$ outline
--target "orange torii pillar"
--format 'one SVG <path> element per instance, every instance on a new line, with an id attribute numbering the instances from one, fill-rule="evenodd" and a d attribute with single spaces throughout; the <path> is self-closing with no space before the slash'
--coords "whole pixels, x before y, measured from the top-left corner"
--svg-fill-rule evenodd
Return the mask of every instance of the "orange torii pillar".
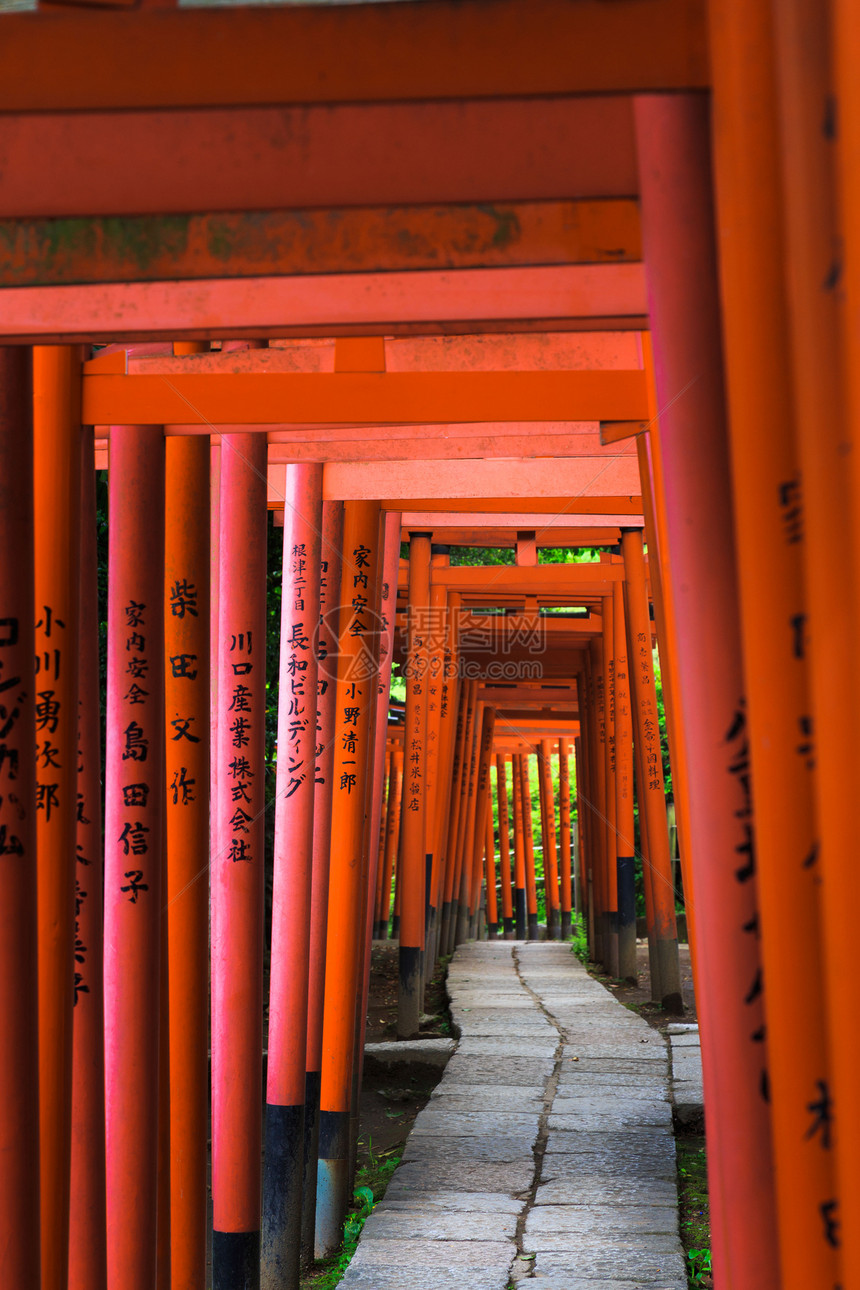
<path id="1" fill-rule="evenodd" d="M 528 931 L 527 916 L 527 894 L 523 802 L 521 786 L 522 781 L 521 756 L 517 754 L 512 754 L 512 791 L 514 847 L 514 885 L 515 939 L 526 940 Z"/>
<path id="2" fill-rule="evenodd" d="M 539 940 L 536 877 L 530 768 L 530 753 L 526 752 L 522 756 L 520 762 L 521 771 L 520 786 L 522 797 L 523 824 L 525 851 L 525 866 L 528 926 L 528 940 Z"/>
<path id="3" fill-rule="evenodd" d="M 209 740 L 205 737 L 209 703 L 209 489 L 210 445 L 203 436 L 168 436 L 165 446 L 165 564 L 163 598 L 165 631 L 165 710 L 168 723 L 178 714 L 191 720 L 200 741 L 166 739 L 166 896 L 169 1056 L 169 1117 L 171 1275 L 174 1284 L 204 1290 L 206 1270 L 208 1102 L 209 884 Z"/>
<path id="4" fill-rule="evenodd" d="M 317 1257 L 326 1257 L 341 1244 L 343 1220 L 350 1197 L 350 1117 L 353 1077 L 356 1003 L 361 987 L 360 943 L 365 931 L 365 813 L 370 789 L 372 736 L 377 697 L 377 667 L 374 642 L 381 576 L 379 505 L 375 502 L 347 502 L 345 507 L 338 646 L 329 891 L 320 1100 L 320 1118 L 315 1247 Z"/>
<path id="5" fill-rule="evenodd" d="M 582 735 L 574 738 L 574 765 L 577 815 L 575 853 L 574 896 L 577 914 L 585 913 L 586 919 L 590 916 L 590 906 L 588 894 L 587 850 L 588 842 L 587 830 L 584 826 L 585 808 L 583 789 L 585 774 L 582 747 Z M 592 939 L 589 933 L 589 944 Z"/>
<path id="6" fill-rule="evenodd" d="M 506 769 L 507 759 L 504 754 L 497 754 L 495 759 L 496 763 L 496 790 L 499 836 L 503 930 L 505 939 L 512 939 L 514 931 L 512 879 L 510 841 L 510 827 Z"/>
<path id="7" fill-rule="evenodd" d="M 721 325 L 710 164 L 710 107 L 700 97 L 668 95 L 636 100 L 636 116 L 644 240 L 649 269 L 650 302 L 669 544 L 666 574 L 672 583 L 677 623 L 681 713 L 689 770 L 692 893 L 697 915 L 697 979 L 708 1124 L 714 1128 L 709 1159 L 713 1254 L 717 1275 L 744 1286 L 770 1288 L 783 1284 L 776 1249 L 770 1109 L 765 1099 L 767 1059 L 757 913 L 753 808 L 740 637 L 731 476 L 722 365 Z M 809 1150 L 803 1189 L 825 1155 L 814 1139 L 796 1135 L 797 1148 Z M 794 1046 L 798 1066 L 814 1045 Z M 815 1023 L 818 1008 L 804 1011 L 805 1028 Z M 820 1244 L 818 1267 L 833 1256 Z"/>
<path id="8" fill-rule="evenodd" d="M 377 940 L 383 938 L 383 914 L 385 871 L 385 863 L 391 802 L 391 794 L 394 788 L 394 749 L 387 748 L 385 754 L 383 792 L 380 815 L 380 826 L 378 843 L 379 857 L 374 907 L 373 939 Z M 387 709 L 383 714 L 383 727 L 387 727 Z"/>
<path id="9" fill-rule="evenodd" d="M 481 887 L 484 869 L 483 862 L 487 834 L 486 827 L 487 814 L 492 815 L 490 788 L 490 767 L 492 759 L 495 724 L 495 709 L 489 704 L 484 706 L 481 729 L 475 802 L 475 819 L 471 861 L 470 900 L 470 937 L 478 935 L 478 919 L 481 902 Z"/>
<path id="10" fill-rule="evenodd" d="M 106 1248 L 103 941 L 103 886 L 101 856 L 102 837 L 100 732 L 98 587 L 94 437 L 92 427 L 84 427 L 82 435 L 81 510 L 79 694 L 77 779 L 74 992 L 72 1122 L 69 1255 L 69 1290 L 104 1290 L 107 1276 Z"/>
<path id="11" fill-rule="evenodd" d="M 388 794 L 387 821 L 379 934 L 381 939 L 388 939 L 390 932 L 392 884 L 394 873 L 394 865 L 399 839 L 403 777 L 403 749 L 395 748 L 391 755 L 391 771 Z"/>
<path id="12" fill-rule="evenodd" d="M 495 940 L 498 936 L 498 910 L 495 843 L 492 809 L 490 808 L 486 814 L 485 839 L 486 857 L 486 893 L 487 927 L 488 939 Z M 490 789 L 488 784 L 488 799 L 490 796 Z"/>
<path id="13" fill-rule="evenodd" d="M 561 735 L 558 742 L 559 754 L 559 766 L 560 884 L 561 940 L 567 940 L 571 934 L 573 901 L 572 882 L 572 845 L 569 752 L 569 739 Z"/>
<path id="14" fill-rule="evenodd" d="M 471 749 L 477 681 L 465 681 L 461 689 L 458 717 L 457 743 L 452 771 L 452 802 L 448 829 L 447 856 L 443 910 L 443 925 L 440 941 L 443 953 L 451 953 L 454 947 L 458 915 L 460 841 L 464 820 L 466 786 Z"/>
<path id="15" fill-rule="evenodd" d="M 424 818 L 426 869 L 425 912 L 425 944 L 423 964 L 424 981 L 429 980 L 434 964 L 434 944 L 437 930 L 436 885 L 438 878 L 439 858 L 436 846 L 440 767 L 440 726 L 441 698 L 446 640 L 445 623 L 447 596 L 445 587 L 434 583 L 430 588 L 423 635 L 426 652 L 424 790 Z M 431 544 L 430 570 L 448 565 L 448 548 Z"/>
<path id="16" fill-rule="evenodd" d="M 253 1289 L 259 1285 L 262 1124 L 262 1056 L 266 643 L 266 436 L 257 432 L 222 436 L 220 485 L 217 790 L 217 845 L 212 861 L 212 1106 L 213 1290 Z M 168 738 L 179 744 L 202 737 L 182 710 L 168 715 Z"/>
<path id="17" fill-rule="evenodd" d="M 619 975 L 618 954 L 618 882 L 616 820 L 615 711 L 615 675 L 613 623 L 614 617 L 612 596 L 605 596 L 602 601 L 603 627 L 602 653 L 603 657 L 605 794 L 605 851 L 604 888 L 606 900 L 604 962 L 611 976 L 617 979 Z"/>
<path id="18" fill-rule="evenodd" d="M 421 1002 L 422 958 L 425 936 L 425 914 L 427 879 L 425 814 L 427 809 L 426 777 L 427 739 L 428 660 L 427 641 L 429 621 L 431 534 L 411 532 L 409 551 L 409 597 L 407 615 L 406 717 L 405 721 L 403 810 L 401 828 L 399 881 L 402 885 L 399 949 L 399 977 L 397 1033 L 399 1038 L 410 1038 L 418 1033 Z"/>
<path id="19" fill-rule="evenodd" d="M 478 772 L 485 704 L 478 700 L 475 705 L 474 725 L 469 758 L 465 800 L 462 807 L 460 853 L 458 858 L 459 888 L 455 944 L 463 943 L 468 939 L 471 889 Z"/>
<path id="20" fill-rule="evenodd" d="M 636 938 L 634 793 L 632 726 L 630 699 L 630 684 L 623 584 L 615 581 L 613 589 L 615 789 L 615 811 L 618 907 L 618 977 L 633 982 L 638 980 Z"/>
<path id="21" fill-rule="evenodd" d="M 46 346 L 33 350 L 36 648 L 36 793 L 38 849 L 40 1112 L 42 1284 L 45 1290 L 65 1290 L 68 1272 L 75 924 L 75 833 L 77 782 L 79 600 L 78 570 L 81 495 L 80 398 L 80 351 L 69 346 Z"/>
<path id="22" fill-rule="evenodd" d="M 545 897 L 548 939 L 559 939 L 561 928 L 559 879 L 558 872 L 558 849 L 555 822 L 555 805 L 552 778 L 552 754 L 554 740 L 546 738 L 541 740 L 538 761 L 541 789 L 540 797 L 544 844 Z"/>
<path id="23" fill-rule="evenodd" d="M 590 699 L 590 771 L 589 775 L 591 811 L 591 830 L 594 843 L 592 867 L 592 891 L 594 907 L 594 926 L 595 940 L 593 953 L 596 960 L 608 966 L 607 904 L 606 807 L 606 713 L 603 661 L 603 640 L 599 637 L 592 639 L 590 654 L 586 661 Z"/>
<path id="24" fill-rule="evenodd" d="M 333 792 L 337 664 L 344 509 L 341 501 L 322 502 L 322 533 L 320 567 L 320 625 L 315 637 L 318 660 L 315 789 L 313 821 L 313 846 L 308 981 L 308 1013 L 306 1053 L 302 1227 L 302 1262 L 306 1265 L 313 1261 L 316 1206 L 325 971 L 329 891 L 331 823 Z"/>
<path id="25" fill-rule="evenodd" d="M 302 1204 L 304 1122 L 314 820 L 318 665 L 316 639 L 320 613 L 320 571 L 322 515 L 322 465 L 317 463 L 288 464 L 285 475 L 273 897 L 265 1129 L 261 1277 L 263 1290 L 296 1290 L 299 1284 Z"/>
<path id="26" fill-rule="evenodd" d="M 3 1036 L 0 1077 L 0 1247 L 3 1251 L 3 1277 L 10 1286 L 39 1287 L 40 1279 L 38 973 L 35 789 L 35 737 L 33 496 L 32 351 L 27 347 L 1 347 L 0 352 L 0 638 L 0 849 L 4 876 L 0 939 L 5 988 L 0 1005 L 0 1032 Z"/>
<path id="27" fill-rule="evenodd" d="M 630 674 L 634 729 L 641 756 L 640 811 L 645 817 L 648 847 L 644 854 L 650 867 L 654 912 L 657 963 L 663 1007 L 669 1011 L 683 1012 L 674 901 L 674 888 L 668 834 L 659 724 L 654 677 L 650 626 L 641 531 L 627 529 L 622 532 L 622 548 L 625 567 L 629 670 Z"/>
<path id="28" fill-rule="evenodd" d="M 150 1290 L 155 1278 L 159 1060 L 159 1024 L 164 801 L 163 604 L 164 444 L 162 427 L 123 425 L 110 429 L 107 724 L 105 824 L 105 899 L 104 932 L 107 1245 L 108 1284 L 130 1290 Z"/>

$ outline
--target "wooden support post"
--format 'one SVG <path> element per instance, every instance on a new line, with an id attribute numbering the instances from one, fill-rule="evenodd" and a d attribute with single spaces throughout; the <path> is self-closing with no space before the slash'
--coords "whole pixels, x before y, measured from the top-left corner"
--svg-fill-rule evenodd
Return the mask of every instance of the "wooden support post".
<path id="1" fill-rule="evenodd" d="M 144 1290 L 154 1285 L 156 1253 L 160 973 L 164 805 L 163 600 L 164 444 L 161 426 L 115 426 L 111 428 L 105 844 L 105 910 L 104 939 L 107 1235 L 108 1284 Z"/>
<path id="2" fill-rule="evenodd" d="M 39 1003 L 42 1286 L 47 1290 L 65 1290 L 68 1276 L 69 1194 L 71 1144 L 73 969 L 75 938 L 75 843 L 78 692 L 79 598 L 78 562 L 81 500 L 80 395 L 80 352 L 68 346 L 46 346 L 33 350 L 34 486 L 37 722 L 36 727 L 36 786 L 39 911 Z"/>
<path id="3" fill-rule="evenodd" d="M 459 914 L 459 894 L 461 853 L 461 841 L 465 825 L 465 808 L 476 702 L 477 681 L 466 681 L 462 686 L 458 720 L 458 751 L 455 755 L 455 769 L 452 773 L 452 804 L 448 837 L 449 857 L 446 872 L 447 934 L 443 934 L 441 943 L 446 954 L 453 951 Z"/>
<path id="4" fill-rule="evenodd" d="M 313 1261 L 316 1208 L 325 971 L 329 892 L 331 823 L 333 791 L 337 664 L 343 530 L 343 502 L 323 502 L 320 571 L 320 618 L 317 636 L 318 673 L 317 732 L 308 982 L 308 1024 L 306 1045 L 304 1170 L 301 1243 L 303 1264 L 308 1265 Z"/>
<path id="5" fill-rule="evenodd" d="M 403 749 L 394 749 L 391 755 L 391 777 L 389 781 L 388 814 L 380 928 L 380 936 L 384 939 L 389 937 L 390 930 L 392 882 L 394 875 L 394 863 L 398 848 L 402 797 L 403 771 Z"/>
<path id="6" fill-rule="evenodd" d="M 385 762 L 383 788 L 383 797 L 380 814 L 380 827 L 378 844 L 379 852 L 379 862 L 377 868 L 377 878 L 374 911 L 373 940 L 381 939 L 383 935 L 383 906 L 386 846 L 387 841 L 393 779 L 394 755 L 393 750 L 387 749 L 385 755 Z M 388 699 L 386 695 L 386 710 L 382 715 L 384 727 L 387 727 L 387 715 Z"/>
<path id="7" fill-rule="evenodd" d="M 602 656 L 603 660 L 605 791 L 605 808 L 604 890 L 606 899 L 604 961 L 610 976 L 617 979 L 619 974 L 618 949 L 618 909 L 616 811 L 615 728 L 615 670 L 612 596 L 605 596 L 602 603 L 603 623 Z"/>
<path id="8" fill-rule="evenodd" d="M 590 912 L 588 900 L 587 854 L 587 835 L 585 825 L 585 806 L 583 793 L 584 769 L 581 735 L 574 738 L 574 764 L 576 799 L 576 821 L 574 841 L 574 909 L 577 914 L 584 914 L 588 919 Z"/>
<path id="9" fill-rule="evenodd" d="M 512 876 L 510 842 L 509 804 L 507 788 L 507 757 L 503 754 L 496 754 L 496 789 L 499 836 L 503 930 L 505 939 L 512 939 L 514 934 Z"/>
<path id="10" fill-rule="evenodd" d="M 471 853 L 471 870 L 469 904 L 471 935 L 475 934 L 480 901 L 481 886 L 484 870 L 483 861 L 486 842 L 486 824 L 487 814 L 492 815 L 490 796 L 490 766 L 492 761 L 495 724 L 495 709 L 487 703 L 483 709 L 478 760 L 477 779 L 475 793 L 475 811 L 474 832 Z M 486 905 L 489 910 L 489 892 Z"/>
<path id="11" fill-rule="evenodd" d="M 409 577 L 409 599 L 407 617 L 407 659 L 403 813 L 401 836 L 401 880 L 403 884 L 400 929 L 397 1035 L 402 1039 L 418 1034 L 421 996 L 422 957 L 424 946 L 427 890 L 426 839 L 425 818 L 427 807 L 426 778 L 428 675 L 428 651 L 427 647 L 430 587 L 430 534 L 413 532 L 410 536 Z"/>
<path id="12" fill-rule="evenodd" d="M 363 932 L 365 861 L 365 816 L 371 768 L 371 739 L 377 691 L 376 665 L 370 636 L 376 629 L 372 615 L 378 611 L 381 570 L 378 502 L 349 502 L 345 508 L 338 648 L 329 892 L 320 1103 L 320 1122 L 315 1245 L 317 1257 L 327 1257 L 341 1242 L 343 1220 L 349 1200 L 350 1117 L 355 1041 L 356 1002 L 360 989 L 360 942 Z"/>
<path id="13" fill-rule="evenodd" d="M 520 754 L 512 754 L 512 788 L 514 847 L 515 917 L 515 935 L 517 940 L 525 940 L 528 934 L 525 847 L 525 833 L 522 788 L 522 758 Z"/>
<path id="14" fill-rule="evenodd" d="M 165 630 L 166 796 L 166 899 L 169 1054 L 169 1104 L 161 1111 L 169 1117 L 171 1275 L 173 1284 L 204 1290 L 206 1271 L 208 1102 L 209 884 L 209 742 L 205 735 L 209 717 L 209 489 L 210 445 L 204 437 L 168 437 L 165 446 L 165 563 L 163 597 Z M 199 742 L 172 739 L 174 728 L 169 723 L 180 713 L 200 735 Z"/>
<path id="15" fill-rule="evenodd" d="M 535 941 L 539 939 L 533 822 L 531 790 L 530 754 L 524 753 L 521 763 L 521 784 L 525 854 L 525 868 L 527 903 L 528 939 Z"/>
<path id="16" fill-rule="evenodd" d="M 99 677 L 99 634 L 95 467 L 93 429 L 85 426 L 82 434 L 81 489 L 80 619 L 76 841 L 75 933 L 72 1120 L 69 1258 L 69 1290 L 106 1290 L 106 1244 L 103 941 L 103 883 L 101 857 L 102 836 Z"/>
<path id="17" fill-rule="evenodd" d="M 3 1251 L 3 1276 L 10 1286 L 39 1287 L 40 1283 L 38 951 L 37 921 L 35 767 L 32 751 L 35 744 L 34 612 L 32 351 L 25 347 L 4 347 L 0 349 L 0 631 L 0 684 L 5 685 L 4 732 L 0 762 L 0 852 L 3 858 L 4 888 L 0 919 L 0 946 L 5 980 L 15 985 L 3 991 L 0 1018 L 3 1045 L 0 1066 L 0 1247 Z"/>
<path id="18" fill-rule="evenodd" d="M 548 939 L 559 939 L 561 932 L 560 900 L 558 866 L 558 851 L 555 821 L 555 804 L 552 777 L 552 759 L 553 739 L 542 739 L 538 756 L 538 767 L 541 783 L 541 810 L 543 822 L 545 893 Z"/>
<path id="19" fill-rule="evenodd" d="M 300 1273 L 303 1156 L 315 790 L 316 706 L 318 683 L 317 631 L 320 614 L 319 594 L 322 517 L 322 465 L 315 463 L 289 464 L 286 473 L 282 576 L 276 801 L 265 1136 L 261 1278 L 263 1290 L 297 1290 Z"/>
<path id="20" fill-rule="evenodd" d="M 474 704 L 474 714 L 470 737 L 470 743 L 465 782 L 465 797 L 461 807 L 458 850 L 458 903 L 454 945 L 465 942 L 469 935 L 470 900 L 475 818 L 477 777 L 484 704 L 477 700 Z"/>
<path id="21" fill-rule="evenodd" d="M 459 681 L 458 644 L 454 609 L 447 596 L 442 612 L 445 642 L 443 656 L 443 668 L 440 691 L 440 713 L 439 732 L 440 742 L 439 795 L 437 800 L 434 851 L 440 857 L 434 886 L 437 915 L 436 935 L 433 948 L 434 963 L 444 949 L 441 922 L 448 891 L 448 874 L 452 863 L 450 853 L 450 823 L 454 801 L 453 771 L 458 737 L 458 722 L 454 716 L 460 712 L 460 698 L 463 688 Z"/>
<path id="22" fill-rule="evenodd" d="M 559 782 L 560 866 L 561 939 L 566 940 L 570 938 L 572 925 L 573 897 L 572 869 L 573 865 L 571 818 L 570 769 L 570 740 L 562 736 L 558 740 L 559 754 Z"/>
<path id="23" fill-rule="evenodd" d="M 440 857 L 438 844 L 440 807 L 444 800 L 442 776 L 444 768 L 441 745 L 441 716 L 447 637 L 447 592 L 443 585 L 435 584 L 430 587 L 429 606 L 425 635 L 427 652 L 426 711 L 425 853 L 428 858 L 425 932 L 424 981 L 428 982 L 435 966 L 439 911 L 437 905 L 437 890 L 439 882 Z M 448 566 L 448 547 L 431 546 L 431 568 Z"/>
<path id="24" fill-rule="evenodd" d="M 495 839 L 491 804 L 485 815 L 485 872 L 486 894 L 487 928 L 488 940 L 497 940 L 499 923 L 498 916 L 497 880 Z M 488 782 L 487 791 L 487 797 L 490 801 L 491 790 Z"/>
<path id="25" fill-rule="evenodd" d="M 633 982 L 638 980 L 636 940 L 634 800 L 633 755 L 630 685 L 623 585 L 615 582 L 613 592 L 615 781 L 617 858 L 618 925 L 618 977 Z"/>
<path id="26" fill-rule="evenodd" d="M 606 849 L 606 739 L 603 640 L 599 637 L 592 641 L 590 657 L 587 662 L 589 692 L 589 705 L 592 715 L 589 783 L 591 787 L 591 828 L 594 844 L 592 861 L 594 918 L 594 959 L 606 966 L 608 961 Z"/>
<path id="27" fill-rule="evenodd" d="M 217 848 L 212 865 L 212 1090 L 213 1290 L 231 1290 L 236 1284 L 254 1290 L 259 1283 L 261 1213 L 263 937 L 266 630 L 266 445 L 264 436 L 249 434 L 223 435 L 221 449 L 219 562 L 220 566 L 218 647 Z M 178 743 L 198 737 L 181 710 L 169 717 L 168 736 Z"/>
<path id="28" fill-rule="evenodd" d="M 649 849 L 645 854 L 651 871 L 656 943 L 656 961 L 659 971 L 662 1006 L 668 1011 L 683 1012 L 671 861 L 669 851 L 660 736 L 655 686 L 641 531 L 628 529 L 623 532 L 622 540 L 627 590 L 628 653 L 635 737 L 639 746 L 642 771 L 640 805 L 640 815 L 645 815 Z"/>

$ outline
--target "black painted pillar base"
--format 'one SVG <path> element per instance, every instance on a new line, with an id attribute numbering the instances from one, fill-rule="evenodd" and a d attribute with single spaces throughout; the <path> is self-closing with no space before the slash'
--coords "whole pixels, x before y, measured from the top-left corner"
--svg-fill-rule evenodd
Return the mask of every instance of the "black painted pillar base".
<path id="1" fill-rule="evenodd" d="M 516 931 L 516 939 L 521 940 L 525 940 L 527 935 L 527 911 L 526 892 L 524 888 L 515 888 L 515 909 Z"/>
<path id="2" fill-rule="evenodd" d="M 265 1121 L 262 1240 L 261 1245 L 261 1290 L 299 1290 L 303 1169 L 304 1165 L 304 1104 L 284 1106 L 266 1103 Z"/>
<path id="3" fill-rule="evenodd" d="M 513 918 L 503 918 L 503 930 L 505 939 L 509 939 L 513 938 L 514 932 L 514 922 Z"/>
<path id="4" fill-rule="evenodd" d="M 638 979 L 636 936 L 635 889 L 635 862 L 633 856 L 618 856 L 617 861 L 618 885 L 618 976 L 628 982 L 636 984 Z"/>
<path id="5" fill-rule="evenodd" d="M 572 920 L 571 911 L 562 910 L 561 915 L 561 938 L 563 941 L 569 939 L 571 935 L 572 925 Z"/>
<path id="6" fill-rule="evenodd" d="M 557 940 L 559 932 L 559 922 L 557 912 L 553 909 L 547 910 L 547 939 L 552 940 Z"/>
<path id="7" fill-rule="evenodd" d="M 259 1231 L 239 1232 L 226 1232 L 213 1230 L 212 1241 L 212 1260 L 213 1290 L 260 1290 L 260 1256 L 261 1236 Z"/>
<path id="8" fill-rule="evenodd" d="M 340 1248 L 343 1235 L 342 1228 L 351 1195 L 351 1182 L 349 1170 L 350 1132 L 350 1116 L 348 1111 L 321 1111 L 319 1117 L 319 1152 L 317 1176 L 317 1196 L 314 1253 L 316 1259 L 328 1258 Z"/>
<path id="9" fill-rule="evenodd" d="M 305 1093 L 301 1243 L 301 1259 L 303 1266 L 309 1267 L 314 1257 L 314 1233 L 316 1214 L 317 1174 L 317 1162 L 319 1139 L 320 1072 L 306 1072 Z"/>
<path id="10" fill-rule="evenodd" d="M 422 962 L 422 953 L 419 947 L 408 947 L 401 944 L 399 948 L 399 979 L 398 1002 L 397 1035 L 399 1039 L 410 1039 L 418 1035 L 420 1026 Z"/>
<path id="11" fill-rule="evenodd" d="M 440 923 L 439 940 L 439 955 L 448 955 L 448 945 L 450 933 L 451 902 L 444 902 L 442 908 Z"/>
<path id="12" fill-rule="evenodd" d="M 395 940 L 399 939 L 399 929 L 400 919 L 398 915 L 393 915 L 391 929 L 391 939 Z"/>
<path id="13" fill-rule="evenodd" d="M 494 940 L 498 938 L 498 923 L 487 923 L 487 930 L 488 940 Z"/>
<path id="14" fill-rule="evenodd" d="M 538 920 L 537 913 L 533 914 L 528 914 L 528 939 L 534 941 L 538 941 L 539 939 Z"/>

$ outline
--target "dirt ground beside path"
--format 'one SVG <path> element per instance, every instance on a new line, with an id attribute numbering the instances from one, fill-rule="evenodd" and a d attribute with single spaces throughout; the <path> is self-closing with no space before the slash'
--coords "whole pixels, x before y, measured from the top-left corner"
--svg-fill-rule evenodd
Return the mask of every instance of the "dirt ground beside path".
<path id="1" fill-rule="evenodd" d="M 647 941 L 639 940 L 637 944 L 637 961 L 639 981 L 637 986 L 617 984 L 607 977 L 598 973 L 594 973 L 622 1004 L 632 1006 L 654 1027 L 663 1030 L 670 1024 L 679 1022 L 688 1023 L 698 1022 L 689 945 L 685 943 L 679 945 L 679 952 L 682 994 L 684 1005 L 684 1015 L 670 1014 L 651 1001 L 651 987 Z M 594 964 L 589 968 L 594 971 Z"/>

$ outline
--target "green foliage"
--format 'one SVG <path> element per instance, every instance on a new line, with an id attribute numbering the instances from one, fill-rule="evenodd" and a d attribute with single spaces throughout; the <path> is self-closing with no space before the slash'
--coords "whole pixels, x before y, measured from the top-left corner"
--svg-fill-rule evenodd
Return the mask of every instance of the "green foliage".
<path id="1" fill-rule="evenodd" d="M 692 1249 L 686 1252 L 686 1259 L 688 1267 L 688 1278 L 690 1286 L 700 1286 L 704 1284 L 707 1277 L 709 1285 L 712 1271 L 712 1258 L 710 1249 Z"/>
<path id="2" fill-rule="evenodd" d="M 355 1252 L 365 1221 L 383 1196 L 393 1173 L 400 1161 L 400 1146 L 378 1154 L 374 1153 L 372 1139 L 368 1138 L 365 1161 L 357 1169 L 352 1205 L 344 1223 L 344 1233 L 342 1247 L 333 1258 L 325 1263 L 319 1262 L 314 1265 L 314 1270 L 300 1282 L 304 1290 L 336 1290 Z"/>
<path id="3" fill-rule="evenodd" d="M 689 1287 L 694 1288 L 709 1284 L 711 1273 L 711 1241 L 706 1152 L 703 1139 L 696 1137 L 679 1137 L 676 1141 L 681 1238 L 685 1249 Z"/>
<path id="4" fill-rule="evenodd" d="M 571 949 L 574 954 L 583 964 L 587 964 L 589 960 L 587 933 L 586 924 L 583 915 L 572 913 Z"/>

